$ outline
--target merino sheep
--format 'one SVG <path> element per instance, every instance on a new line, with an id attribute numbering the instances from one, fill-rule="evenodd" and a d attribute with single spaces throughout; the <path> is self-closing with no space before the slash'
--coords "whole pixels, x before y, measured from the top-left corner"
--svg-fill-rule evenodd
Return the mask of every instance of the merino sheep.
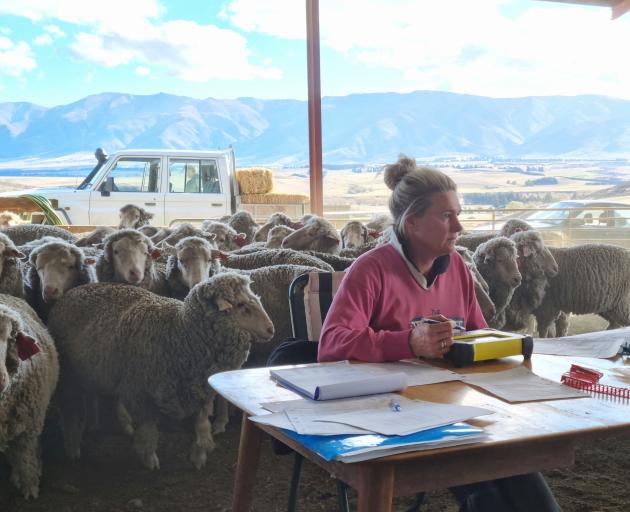
<path id="1" fill-rule="evenodd" d="M 355 258 L 342 257 L 342 256 L 337 254 L 323 253 L 323 252 L 307 250 L 308 251 L 301 251 L 302 254 L 313 256 L 331 266 L 334 271 L 343 271 L 350 267 L 355 260 Z"/>
<path id="2" fill-rule="evenodd" d="M 93 266 L 97 260 L 90 257 L 85 257 L 83 250 L 70 243 L 59 240 L 48 242 L 37 247 L 29 255 L 29 267 L 26 275 L 28 286 L 28 300 L 45 322 L 53 303 L 65 294 L 69 290 L 83 284 L 96 282 L 96 274 Z"/>
<path id="3" fill-rule="evenodd" d="M 248 244 L 254 241 L 254 237 L 259 227 L 250 212 L 246 211 L 239 211 L 230 217 L 227 224 L 231 227 L 238 233 L 244 233 L 246 242 Z"/>
<path id="4" fill-rule="evenodd" d="M 139 231 L 144 234 L 150 238 L 156 235 L 162 229 L 155 226 L 148 225 L 144 225 L 136 229 Z"/>
<path id="5" fill-rule="evenodd" d="M 245 233 L 238 233 L 235 229 L 228 225 L 217 221 L 206 220 L 202 223 L 201 230 L 206 233 L 214 234 L 214 241 L 220 250 L 227 251 L 237 250 L 247 244 Z"/>
<path id="6" fill-rule="evenodd" d="M 84 247 L 95 246 L 103 243 L 104 239 L 108 236 L 117 230 L 113 228 L 108 226 L 97 226 L 93 231 L 88 233 L 81 237 L 76 241 L 75 245 L 79 247 Z"/>
<path id="7" fill-rule="evenodd" d="M 530 230 L 518 232 L 510 237 L 516 244 L 518 256 L 518 265 L 522 278 L 520 286 L 515 290 L 511 300 L 505 311 L 505 323 L 502 327 L 509 330 L 520 330 L 528 328 L 531 315 L 542 303 L 549 284 L 549 279 L 555 276 L 558 272 L 558 265 L 550 251 L 546 246 L 539 232 Z"/>
<path id="8" fill-rule="evenodd" d="M 22 271 L 20 262 L 20 258 L 24 258 L 24 254 L 16 248 L 13 242 L 5 235 L 0 232 L 0 293 L 10 295 L 21 298 L 25 298 L 25 291 Z"/>
<path id="9" fill-rule="evenodd" d="M 166 280 L 169 291 L 168 296 L 180 300 L 184 299 L 192 287 L 203 280 L 219 272 L 221 267 L 218 259 L 215 260 L 216 244 L 199 237 L 188 237 L 181 240 L 174 246 L 166 246 L 162 249 L 169 255 L 166 266 Z"/>
<path id="10" fill-rule="evenodd" d="M 279 226 L 275 226 L 269 230 L 267 237 L 266 247 L 270 249 L 277 249 L 281 248 L 283 240 L 289 235 L 296 230 L 288 226 L 280 225 Z"/>
<path id="11" fill-rule="evenodd" d="M 463 246 L 473 251 L 481 244 L 497 236 L 509 237 L 518 232 L 531 230 L 532 228 L 530 224 L 521 219 L 510 219 L 505 222 L 498 233 L 499 234 L 490 233 L 474 234 L 468 233 L 459 235 L 456 242 L 458 245 Z"/>
<path id="12" fill-rule="evenodd" d="M 104 242 L 103 252 L 96 262 L 96 271 L 99 282 L 107 282 L 126 283 L 141 287 L 160 295 L 168 295 L 165 276 L 157 270 L 154 260 L 158 259 L 161 255 L 160 249 L 156 248 L 148 237 L 133 229 L 123 229 L 108 236 Z"/>
<path id="13" fill-rule="evenodd" d="M 210 420 L 215 393 L 208 384 L 208 377 L 215 373 L 239 368 L 247 358 L 251 341 L 268 340 L 273 334 L 273 326 L 256 295 L 251 292 L 249 277 L 232 273 L 222 273 L 202 282 L 194 287 L 183 301 L 157 296 L 143 289 L 119 284 L 99 283 L 74 289 L 58 302 L 51 313 L 49 325 L 62 356 L 62 379 L 60 383 L 60 404 L 66 451 L 71 458 L 79 458 L 84 419 L 72 395 L 82 395 L 86 390 L 118 397 L 138 426 L 134 431 L 133 445 L 144 466 L 149 469 L 159 469 L 159 461 L 156 451 L 158 443 L 158 421 L 161 414 L 176 420 L 194 419 L 194 437 L 189 458 L 196 468 L 202 467 L 214 445 Z"/>
<path id="14" fill-rule="evenodd" d="M 119 229 L 135 229 L 148 224 L 154 215 L 142 208 L 133 204 L 128 204 L 120 208 L 119 213 L 120 220 Z"/>
<path id="15" fill-rule="evenodd" d="M 370 241 L 369 229 L 362 223 L 358 221 L 350 221 L 344 225 L 340 232 L 342 247 L 350 249 L 360 247 Z"/>
<path id="16" fill-rule="evenodd" d="M 340 250 L 341 239 L 337 231 L 331 223 L 320 217 L 313 217 L 307 221 L 304 226 L 285 238 L 282 243 L 283 248 L 302 250 L 312 250 L 325 253 L 338 254 Z"/>
<path id="17" fill-rule="evenodd" d="M 476 297 L 485 319 L 490 319 L 494 317 L 496 313 L 496 309 L 489 294 L 489 286 L 484 278 L 476 266 L 474 260 L 473 252 L 462 246 L 455 246 L 456 251 L 462 258 L 464 262 L 470 271 L 473 279 L 475 293 Z"/>
<path id="18" fill-rule="evenodd" d="M 42 471 L 39 437 L 43 429 L 47 409 L 57 383 L 59 368 L 57 353 L 52 338 L 35 313 L 24 300 L 8 295 L 0 294 L 0 450 L 4 453 L 11 468 L 11 481 L 21 492 L 24 498 L 37 498 L 39 493 L 39 483 Z"/>
<path id="19" fill-rule="evenodd" d="M 341 249 L 338 256 L 355 259 L 362 254 L 380 245 L 381 243 L 379 239 L 375 239 L 355 248 Z"/>
<path id="20" fill-rule="evenodd" d="M 8 211 L 0 212 L 0 230 L 4 230 L 10 226 L 14 226 L 25 223 L 18 215 L 12 212 Z"/>
<path id="21" fill-rule="evenodd" d="M 505 309 L 509 303 L 515 290 L 521 284 L 521 276 L 518 269 L 516 245 L 513 241 L 505 237 L 496 237 L 478 246 L 473 255 L 475 265 L 489 286 L 489 294 L 495 307 L 495 315 L 486 321 L 493 327 L 501 328 L 505 322 Z"/>
<path id="22" fill-rule="evenodd" d="M 162 243 L 175 246 L 174 245 L 182 239 L 191 236 L 195 236 L 203 238 L 211 242 L 215 239 L 215 235 L 204 231 L 201 229 L 196 228 L 190 224 L 186 223 L 182 223 L 172 229 L 164 228 L 150 239 L 159 247 Z"/>
<path id="23" fill-rule="evenodd" d="M 269 230 L 275 226 L 282 225 L 294 227 L 293 221 L 284 213 L 276 212 L 270 216 L 266 223 L 257 230 L 254 237 L 254 241 L 263 242 L 267 240 Z"/>
<path id="24" fill-rule="evenodd" d="M 534 311 L 538 326 L 539 337 L 549 337 L 552 324 L 558 317 L 561 312 L 579 314 L 596 313 L 609 322 L 609 329 L 630 325 L 630 252 L 626 249 L 611 245 L 601 244 L 585 244 L 577 246 L 564 248 L 548 248 L 558 264 L 558 274 L 549 279 L 549 286 L 539 308 Z"/>
<path id="25" fill-rule="evenodd" d="M 387 229 L 392 227 L 394 223 L 393 217 L 389 214 L 374 214 L 370 220 L 366 224 L 367 229 L 374 232 L 381 233 Z"/>
<path id="26" fill-rule="evenodd" d="M 238 255 L 231 253 L 224 258 L 223 266 L 227 268 L 245 270 L 255 269 L 277 265 L 301 265 L 314 267 L 322 271 L 334 271 L 331 266 L 315 256 L 298 251 L 287 249 L 270 249 L 255 252 L 250 254 Z"/>
<path id="27" fill-rule="evenodd" d="M 15 226 L 10 226 L 2 232 L 11 239 L 17 247 L 32 241 L 48 236 L 56 237 L 74 243 L 78 240 L 75 235 L 64 229 L 56 226 L 39 224 L 23 224 Z"/>

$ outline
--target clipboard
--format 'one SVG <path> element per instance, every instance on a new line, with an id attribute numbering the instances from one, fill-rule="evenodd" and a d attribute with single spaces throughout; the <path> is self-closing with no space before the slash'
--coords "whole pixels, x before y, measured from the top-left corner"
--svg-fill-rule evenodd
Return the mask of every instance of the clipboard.
<path id="1" fill-rule="evenodd" d="M 444 355 L 445 359 L 451 362 L 457 367 L 461 367 L 472 364 L 475 362 L 517 355 L 523 355 L 525 360 L 530 359 L 533 351 L 533 338 L 529 335 L 496 330 L 488 328 L 465 332 L 453 337 L 453 344 L 448 352 Z"/>

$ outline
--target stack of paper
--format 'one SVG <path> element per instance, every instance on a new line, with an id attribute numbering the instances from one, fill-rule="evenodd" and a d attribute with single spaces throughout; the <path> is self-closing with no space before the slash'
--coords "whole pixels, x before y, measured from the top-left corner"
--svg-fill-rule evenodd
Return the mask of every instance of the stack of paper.
<path id="1" fill-rule="evenodd" d="M 557 338 L 536 338 L 534 344 L 534 353 L 541 354 L 569 356 L 605 358 L 610 358 L 616 356 L 621 346 L 630 340 L 630 327 L 617 329 L 587 333 Z"/>

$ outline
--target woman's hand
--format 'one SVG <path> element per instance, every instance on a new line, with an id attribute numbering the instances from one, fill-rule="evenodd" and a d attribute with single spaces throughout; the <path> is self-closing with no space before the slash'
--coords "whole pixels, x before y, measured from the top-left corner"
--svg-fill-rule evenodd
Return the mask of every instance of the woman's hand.
<path id="1" fill-rule="evenodd" d="M 409 341 L 410 348 L 415 357 L 435 358 L 441 358 L 450 348 L 453 343 L 453 323 L 447 318 L 442 315 L 435 315 L 430 317 L 426 317 L 437 321 L 440 323 L 421 323 L 414 327 L 410 334 Z"/>

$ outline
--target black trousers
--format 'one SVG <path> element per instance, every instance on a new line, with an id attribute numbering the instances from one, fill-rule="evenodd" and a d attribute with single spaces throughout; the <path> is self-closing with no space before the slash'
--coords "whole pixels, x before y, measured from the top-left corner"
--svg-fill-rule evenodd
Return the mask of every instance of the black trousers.
<path id="1" fill-rule="evenodd" d="M 530 473 L 494 480 L 453 487 L 449 489 L 460 503 L 460 512 L 557 512 L 561 510 L 543 476 L 539 473 Z"/>

